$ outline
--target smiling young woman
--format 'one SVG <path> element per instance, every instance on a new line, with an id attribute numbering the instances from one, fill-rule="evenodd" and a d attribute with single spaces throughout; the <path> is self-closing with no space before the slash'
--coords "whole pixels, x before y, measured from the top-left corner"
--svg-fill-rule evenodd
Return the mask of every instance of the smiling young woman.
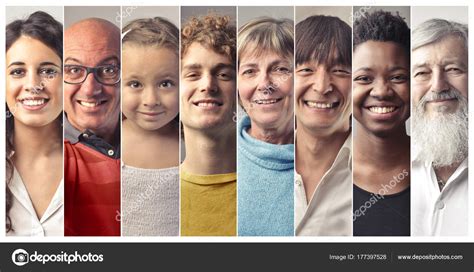
<path id="1" fill-rule="evenodd" d="M 410 30 L 403 18 L 386 11 L 377 10 L 366 14 L 355 21 L 354 26 L 353 53 L 353 113 L 355 120 L 354 153 L 353 162 L 353 181 L 354 185 L 353 198 L 353 236 L 406 236 L 410 234 L 410 139 L 406 132 L 406 122 L 410 115 Z"/>
<path id="2" fill-rule="evenodd" d="M 32 14 L 25 20 L 16 20 L 6 26 L 6 95 L 7 109 L 10 113 L 7 118 L 6 133 L 7 190 L 6 195 L 6 227 L 7 235 L 30 236 L 62 236 L 64 231 L 63 222 L 64 217 L 62 163 L 63 159 L 62 138 L 62 78 L 63 30 L 62 25 L 47 13 L 39 11 Z"/>

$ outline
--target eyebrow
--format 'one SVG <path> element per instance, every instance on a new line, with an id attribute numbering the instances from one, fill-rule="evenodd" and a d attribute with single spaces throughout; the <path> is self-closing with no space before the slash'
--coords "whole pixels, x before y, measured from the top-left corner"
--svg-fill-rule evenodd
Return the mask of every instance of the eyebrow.
<path id="1" fill-rule="evenodd" d="M 202 69 L 202 65 L 198 64 L 188 64 L 190 65 L 185 65 L 183 68 L 183 70 L 195 70 Z"/>
<path id="2" fill-rule="evenodd" d="M 120 66 L 120 62 L 118 57 L 114 56 L 109 56 L 111 57 L 107 57 L 98 62 L 99 65 L 109 61 L 116 61 Z M 65 63 L 69 61 L 72 61 L 77 63 L 79 64 L 83 63 L 81 61 L 77 59 L 72 57 L 69 57 L 64 60 Z"/>
<path id="3" fill-rule="evenodd" d="M 389 70 L 389 72 L 395 72 L 393 71 L 401 70 L 408 71 L 407 69 L 401 66 L 393 66 L 395 67 L 391 67 Z"/>
<path id="4" fill-rule="evenodd" d="M 356 73 L 360 71 L 363 71 L 370 72 L 374 70 L 368 67 L 362 67 L 358 69 L 354 72 Z"/>
<path id="5" fill-rule="evenodd" d="M 48 65 L 54 66 L 60 68 L 61 68 L 61 66 L 56 64 L 52 62 L 41 62 L 39 66 L 50 66 Z M 14 62 L 10 64 L 9 64 L 7 68 L 8 68 L 15 65 L 25 65 L 25 63 L 23 62 L 17 61 L 19 62 Z"/>

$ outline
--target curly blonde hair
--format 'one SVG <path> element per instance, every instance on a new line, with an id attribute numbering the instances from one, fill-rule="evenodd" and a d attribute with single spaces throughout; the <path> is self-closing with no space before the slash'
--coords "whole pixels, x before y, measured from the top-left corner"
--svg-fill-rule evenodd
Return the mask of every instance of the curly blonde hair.
<path id="1" fill-rule="evenodd" d="M 203 46 L 211 49 L 220 54 L 226 55 L 235 65 L 236 59 L 236 30 L 235 26 L 230 24 L 230 18 L 227 16 L 222 16 L 215 14 L 209 14 L 202 17 L 193 17 L 182 27 L 181 36 L 181 57 L 185 56 L 188 49 L 193 43 L 197 42 Z"/>

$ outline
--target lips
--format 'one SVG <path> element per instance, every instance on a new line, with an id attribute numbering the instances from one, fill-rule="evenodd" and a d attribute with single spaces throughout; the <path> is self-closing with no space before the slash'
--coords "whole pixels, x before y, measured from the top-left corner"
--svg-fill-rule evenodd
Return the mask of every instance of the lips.
<path id="1" fill-rule="evenodd" d="M 38 110 L 44 107 L 49 101 L 49 99 L 45 97 L 26 97 L 18 99 L 18 101 L 25 109 L 32 110 Z"/>
<path id="2" fill-rule="evenodd" d="M 202 108 L 212 108 L 219 107 L 223 105 L 223 102 L 216 99 L 200 99 L 202 100 L 197 100 L 193 102 L 192 103 L 196 106 Z"/>
<path id="3" fill-rule="evenodd" d="M 156 116 L 161 114 L 165 112 L 138 112 L 141 114 L 148 116 Z"/>
<path id="4" fill-rule="evenodd" d="M 252 101 L 254 103 L 260 105 L 268 105 L 275 104 L 281 101 L 284 98 L 268 98 L 266 99 L 256 99 Z"/>
<path id="5" fill-rule="evenodd" d="M 310 108 L 319 109 L 332 109 L 337 108 L 340 104 L 340 102 L 339 101 L 333 102 L 313 101 L 309 100 L 304 100 L 304 104 Z"/>
<path id="6" fill-rule="evenodd" d="M 372 113 L 377 114 L 389 114 L 397 111 L 400 107 L 400 106 L 392 102 L 377 102 L 379 103 L 370 104 L 364 107 Z"/>
<path id="7" fill-rule="evenodd" d="M 92 108 L 91 109 L 99 106 L 107 102 L 107 100 L 93 100 L 87 101 L 81 100 L 77 100 L 77 103 L 84 107 L 88 108 Z"/>

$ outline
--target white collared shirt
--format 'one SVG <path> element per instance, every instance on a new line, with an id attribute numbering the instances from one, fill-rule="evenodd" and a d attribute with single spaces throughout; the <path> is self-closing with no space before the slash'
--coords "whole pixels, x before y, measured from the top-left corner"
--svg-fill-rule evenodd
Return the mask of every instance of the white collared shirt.
<path id="1" fill-rule="evenodd" d="M 448 180 L 441 193 L 438 185 L 437 178 L 431 163 L 424 163 L 415 160 L 412 165 L 411 190 L 411 232 L 412 236 L 461 236 L 468 235 L 468 159 L 466 158 L 455 171 Z"/>
<path id="2" fill-rule="evenodd" d="M 339 151 L 334 162 L 330 168 L 323 176 L 320 182 L 316 188 L 309 203 L 306 198 L 305 190 L 301 176 L 296 173 L 295 184 L 295 224 L 296 228 L 295 232 L 297 236 L 352 236 L 352 197 L 353 191 L 351 164 L 351 159 L 352 141 L 350 134 Z"/>
<path id="3" fill-rule="evenodd" d="M 49 205 L 41 219 L 38 218 L 26 188 L 19 174 L 15 168 L 13 177 L 8 186 L 12 194 L 12 206 L 9 213 L 10 218 L 12 223 L 13 231 L 8 232 L 6 236 L 64 236 L 64 182 L 62 179 Z"/>

